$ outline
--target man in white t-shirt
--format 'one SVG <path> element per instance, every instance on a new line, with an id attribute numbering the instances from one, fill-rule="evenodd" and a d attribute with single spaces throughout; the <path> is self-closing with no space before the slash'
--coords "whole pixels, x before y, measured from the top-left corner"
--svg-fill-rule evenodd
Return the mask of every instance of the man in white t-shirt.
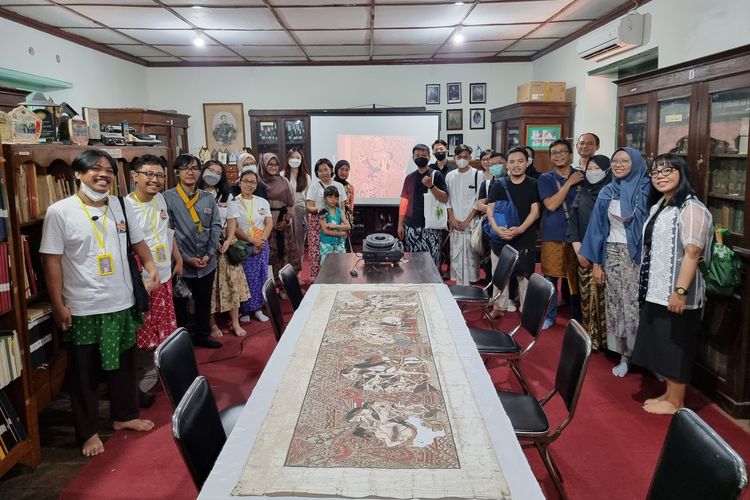
<path id="1" fill-rule="evenodd" d="M 145 322 L 136 334 L 136 346 L 140 349 L 138 359 L 140 385 L 139 400 L 142 407 L 150 407 L 153 402 L 153 396 L 146 393 L 156 382 L 152 351 L 162 343 L 177 327 L 173 299 L 171 276 L 182 274 L 183 261 L 174 239 L 173 231 L 169 227 L 168 209 L 164 197 L 160 192 L 164 185 L 166 177 L 161 159 L 153 155 L 143 155 L 131 165 L 131 174 L 136 189 L 125 198 L 135 212 L 138 225 L 144 233 L 144 239 L 150 250 L 161 279 L 161 285 L 150 293 L 150 310 L 144 314 Z M 175 264 L 174 274 L 172 270 L 172 260 Z M 144 269 L 144 279 L 147 279 L 147 273 Z"/>
<path id="2" fill-rule="evenodd" d="M 450 234 L 450 267 L 451 279 L 455 280 L 458 285 L 468 286 L 478 281 L 478 271 L 479 257 L 471 248 L 470 242 L 472 230 L 478 222 L 478 213 L 475 208 L 480 183 L 484 180 L 484 176 L 479 174 L 478 170 L 471 168 L 469 164 L 472 152 L 472 147 L 462 144 L 455 148 L 454 159 L 458 168 L 449 172 L 446 177 L 446 183 L 448 190 L 448 201 L 447 205 Z"/>
<path id="3" fill-rule="evenodd" d="M 142 314 L 134 308 L 133 286 L 127 260 L 127 234 L 129 229 L 132 248 L 148 272 L 147 288 L 154 289 L 160 285 L 159 274 L 134 213 L 128 204 L 121 205 L 121 199 L 107 195 L 116 176 L 117 165 L 105 151 L 87 150 L 78 155 L 71 166 L 81 187 L 76 194 L 55 203 L 48 208 L 44 221 L 40 248 L 49 296 L 55 321 L 63 333 L 63 340 L 69 343 L 67 376 L 76 433 L 84 456 L 93 456 L 105 451 L 97 432 L 98 410 L 98 379 L 94 374 L 102 367 L 109 386 L 110 409 L 114 430 L 150 431 L 153 427 L 153 422 L 139 418 L 135 349 L 136 332 L 143 322 Z"/>

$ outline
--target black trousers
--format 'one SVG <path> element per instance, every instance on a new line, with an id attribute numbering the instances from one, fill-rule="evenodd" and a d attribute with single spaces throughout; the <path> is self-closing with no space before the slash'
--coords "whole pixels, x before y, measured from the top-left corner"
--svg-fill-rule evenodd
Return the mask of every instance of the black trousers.
<path id="1" fill-rule="evenodd" d="M 183 281 L 187 284 L 191 291 L 194 304 L 194 320 L 195 326 L 191 334 L 195 337 L 209 337 L 210 330 L 211 301 L 215 270 L 200 278 L 190 277 L 182 277 Z M 189 306 L 189 299 L 175 297 L 174 300 L 176 319 L 178 327 L 188 327 L 189 317 L 188 304 Z"/>
<path id="2" fill-rule="evenodd" d="M 136 368 L 136 348 L 132 347 L 120 354 L 120 367 L 115 370 L 102 370 L 99 344 L 89 345 L 68 345 L 68 363 L 66 375 L 66 386 L 70 394 L 76 437 L 82 443 L 97 433 L 99 386 L 100 377 L 103 371 L 108 387 L 111 420 L 123 422 L 137 418 L 139 413 Z"/>

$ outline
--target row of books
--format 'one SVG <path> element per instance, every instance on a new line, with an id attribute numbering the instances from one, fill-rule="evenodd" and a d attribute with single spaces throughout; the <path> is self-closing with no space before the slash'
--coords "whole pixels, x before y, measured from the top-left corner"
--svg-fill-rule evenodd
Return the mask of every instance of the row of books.
<path id="1" fill-rule="evenodd" d="M 22 355 L 17 333 L 15 330 L 0 330 L 0 387 L 1 389 L 20 376 L 22 369 Z"/>
<path id="2" fill-rule="evenodd" d="M 67 178 L 61 173 L 54 175 L 48 175 L 45 169 L 39 167 L 33 163 L 27 162 L 19 166 L 17 172 L 17 186 L 19 202 L 19 219 L 21 223 L 43 218 L 49 205 L 74 193 L 75 185 L 73 181 Z"/>
<path id="3" fill-rule="evenodd" d="M 3 240 L 0 244 L 0 314 L 4 313 L 12 309 L 10 274 L 10 267 L 11 265 L 8 252 L 8 243 Z"/>
<path id="4" fill-rule="evenodd" d="M 7 236 L 7 221 L 8 213 L 6 203 L 4 190 L 0 188 L 0 241 L 6 240 Z"/>
<path id="5" fill-rule="evenodd" d="M 24 290 L 25 297 L 28 298 L 38 293 L 38 280 L 36 271 L 32 263 L 32 256 L 30 250 L 29 240 L 27 235 L 21 233 L 21 242 L 23 250 L 24 258 L 23 274 Z"/>
<path id="6" fill-rule="evenodd" d="M 5 393 L 0 390 L 0 460 L 4 459 L 7 454 L 18 444 L 27 439 L 28 435 L 22 424 L 9 399 Z"/>

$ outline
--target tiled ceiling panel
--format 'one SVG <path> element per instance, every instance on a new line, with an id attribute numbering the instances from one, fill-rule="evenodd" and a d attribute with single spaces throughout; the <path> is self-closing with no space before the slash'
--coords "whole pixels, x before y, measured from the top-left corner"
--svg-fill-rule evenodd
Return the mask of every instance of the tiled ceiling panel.
<path id="1" fill-rule="evenodd" d="M 36 28 L 42 23 L 47 32 L 144 65 L 174 64 L 198 66 L 202 64 L 311 64 L 366 61 L 376 64 L 384 60 L 424 63 L 452 61 L 471 62 L 478 59 L 502 61 L 509 57 L 531 60 L 589 31 L 596 24 L 626 13 L 632 7 L 632 0 L 475 0 L 463 2 L 442 0 L 0 0 L 0 15 Z M 207 46 L 197 47 L 192 43 L 202 31 Z M 452 38 L 458 31 L 464 36 L 464 43 L 454 44 Z"/>

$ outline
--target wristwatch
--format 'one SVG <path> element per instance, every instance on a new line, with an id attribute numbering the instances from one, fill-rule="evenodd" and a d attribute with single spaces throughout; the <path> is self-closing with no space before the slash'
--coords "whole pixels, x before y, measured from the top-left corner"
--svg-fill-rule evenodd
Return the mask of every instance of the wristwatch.
<path id="1" fill-rule="evenodd" d="M 686 289 L 678 286 L 679 287 L 675 287 L 674 291 L 679 295 L 684 296 L 686 296 L 688 293 Z"/>

